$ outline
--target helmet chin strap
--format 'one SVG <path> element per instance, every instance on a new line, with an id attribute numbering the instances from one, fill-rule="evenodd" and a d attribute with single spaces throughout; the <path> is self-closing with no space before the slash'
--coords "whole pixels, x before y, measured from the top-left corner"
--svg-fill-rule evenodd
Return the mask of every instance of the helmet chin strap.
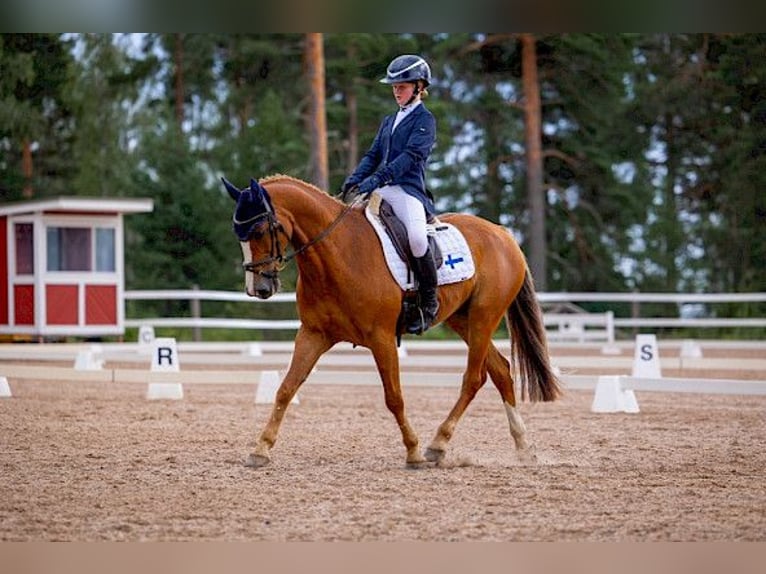
<path id="1" fill-rule="evenodd" d="M 402 108 L 404 108 L 412 104 L 419 95 L 421 90 L 420 91 L 420 86 L 419 82 L 413 82 L 414 88 L 413 93 L 411 97 Z"/>

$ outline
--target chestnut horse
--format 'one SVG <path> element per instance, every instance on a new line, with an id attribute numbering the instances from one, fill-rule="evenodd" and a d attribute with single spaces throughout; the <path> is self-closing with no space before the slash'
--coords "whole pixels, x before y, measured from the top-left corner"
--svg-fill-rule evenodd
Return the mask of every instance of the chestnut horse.
<path id="1" fill-rule="evenodd" d="M 473 277 L 461 282 L 438 287 L 439 309 L 437 322 L 444 322 L 468 344 L 467 362 L 458 399 L 423 454 L 419 449 L 419 440 L 407 419 L 400 381 L 396 330 L 404 293 L 389 272 L 378 238 L 357 201 L 347 205 L 312 185 L 288 176 L 275 174 L 240 190 L 223 178 L 227 190 L 237 204 L 232 223 L 243 250 L 247 294 L 265 300 L 279 289 L 279 271 L 293 257 L 298 265 L 297 306 L 301 325 L 296 336 L 291 364 L 277 392 L 272 413 L 245 464 L 256 467 L 267 464 L 288 405 L 322 354 L 341 341 L 371 349 L 382 382 L 386 404 L 399 426 L 406 451 L 406 466 L 417 467 L 441 461 L 459 420 L 489 375 L 501 395 L 516 450 L 528 454 L 523 421 L 518 411 L 512 371 L 517 369 L 522 379 L 522 400 L 553 401 L 561 394 L 560 384 L 550 366 L 544 327 L 532 279 L 520 247 L 507 229 L 469 214 L 447 214 L 439 219 L 456 227 L 464 234 L 472 253 L 476 271 Z M 511 364 L 494 346 L 492 336 L 504 317 L 511 336 Z"/>

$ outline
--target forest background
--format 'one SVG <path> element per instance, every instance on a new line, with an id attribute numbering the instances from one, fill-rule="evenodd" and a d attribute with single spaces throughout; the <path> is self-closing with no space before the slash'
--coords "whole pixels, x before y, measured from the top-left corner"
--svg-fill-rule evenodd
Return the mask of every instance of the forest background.
<path id="1" fill-rule="evenodd" d="M 428 167 L 428 185 L 440 211 L 472 212 L 509 227 L 523 245 L 540 291 L 743 292 L 766 291 L 766 34 L 680 34 L 171 34 L 0 34 L 0 202 L 65 195 L 153 198 L 154 213 L 126 217 L 126 289 L 242 289 L 241 253 L 230 224 L 232 205 L 219 180 L 222 175 L 243 187 L 252 178 L 281 172 L 310 181 L 334 194 L 369 145 L 383 116 L 396 110 L 389 88 L 378 82 L 391 58 L 403 53 L 420 53 L 430 62 L 434 78 L 426 103 L 437 118 L 437 142 Z M 697 309 L 698 313 L 745 317 L 766 316 L 766 304 L 746 303 Z M 184 312 L 182 301 L 144 304 L 139 312 L 151 315 Z M 656 313 L 666 316 L 682 312 L 678 306 L 656 305 Z M 285 273 L 285 291 L 294 289 L 295 267 Z M 617 315 L 630 313 L 624 306 L 611 305 Z M 222 304 L 220 312 L 242 314 Z"/>

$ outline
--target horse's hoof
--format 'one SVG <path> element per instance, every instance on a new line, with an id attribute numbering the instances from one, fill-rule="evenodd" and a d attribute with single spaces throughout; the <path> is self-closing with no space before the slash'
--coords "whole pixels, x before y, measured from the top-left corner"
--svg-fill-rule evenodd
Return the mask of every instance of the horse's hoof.
<path id="1" fill-rule="evenodd" d="M 431 462 L 425 459 L 419 459 L 421 460 L 406 461 L 406 469 L 416 470 L 426 468 L 433 466 Z"/>
<path id="2" fill-rule="evenodd" d="M 247 458 L 245 462 L 245 466 L 252 468 L 259 468 L 264 466 L 270 463 L 269 457 L 263 455 L 255 454 L 250 454 Z"/>
<path id="3" fill-rule="evenodd" d="M 517 455 L 521 463 L 525 465 L 538 465 L 538 458 L 536 454 L 532 451 L 527 449 L 517 450 Z"/>
<path id="4" fill-rule="evenodd" d="M 425 450 L 425 459 L 431 462 L 437 463 L 441 462 L 444 458 L 446 453 L 445 451 L 440 449 L 435 449 L 430 447 Z"/>

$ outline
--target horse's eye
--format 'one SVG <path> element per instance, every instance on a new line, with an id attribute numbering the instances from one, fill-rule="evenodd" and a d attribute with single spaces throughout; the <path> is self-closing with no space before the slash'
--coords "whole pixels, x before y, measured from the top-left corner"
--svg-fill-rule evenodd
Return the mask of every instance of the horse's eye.
<path id="1" fill-rule="evenodd" d="M 248 234 L 249 239 L 254 240 L 258 240 L 262 238 L 265 234 L 266 230 L 266 223 L 260 223 L 254 225 L 251 229 Z"/>

